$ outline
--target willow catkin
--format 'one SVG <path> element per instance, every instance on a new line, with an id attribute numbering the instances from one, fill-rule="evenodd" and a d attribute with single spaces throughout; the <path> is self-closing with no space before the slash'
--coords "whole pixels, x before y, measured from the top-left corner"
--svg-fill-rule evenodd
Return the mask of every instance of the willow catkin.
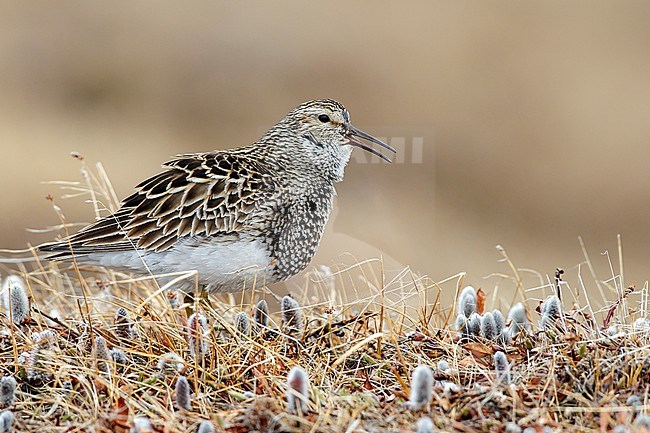
<path id="1" fill-rule="evenodd" d="M 124 308 L 119 308 L 114 318 L 115 333 L 118 338 L 126 342 L 130 342 L 137 337 L 137 332 L 131 320 L 128 316 L 128 311 Z"/>
<path id="2" fill-rule="evenodd" d="M 235 328 L 238 334 L 242 336 L 250 336 L 251 330 L 250 319 L 248 315 L 244 312 L 239 312 L 235 317 Z"/>
<path id="3" fill-rule="evenodd" d="M 468 320 L 466 316 L 461 312 L 462 313 L 459 313 L 455 321 L 455 327 L 458 332 L 459 332 L 460 336 L 468 336 L 469 334 Z"/>
<path id="4" fill-rule="evenodd" d="M 471 336 L 476 337 L 480 336 L 481 332 L 481 327 L 482 317 L 478 313 L 474 313 L 469 317 L 468 324 L 468 334 Z"/>
<path id="5" fill-rule="evenodd" d="M 15 417 L 12 411 L 6 410 L 0 413 L 0 433 L 9 433 L 13 432 L 15 421 Z"/>
<path id="6" fill-rule="evenodd" d="M 437 364 L 436 369 L 437 367 L 438 372 L 445 374 L 451 373 L 452 369 L 450 365 L 447 360 L 441 359 L 437 362 Z"/>
<path id="7" fill-rule="evenodd" d="M 420 410 L 432 401 L 433 375 L 431 368 L 426 365 L 420 365 L 413 371 L 412 376 L 409 403 L 410 408 L 414 410 Z"/>
<path id="8" fill-rule="evenodd" d="M 304 414 L 308 411 L 309 391 L 309 379 L 305 371 L 300 366 L 294 366 L 287 375 L 287 390 L 286 395 L 288 407 L 288 411 L 292 413 L 297 413 Z"/>
<path id="9" fill-rule="evenodd" d="M 47 365 L 57 356 L 53 350 L 58 334 L 49 328 L 40 332 L 33 332 L 31 335 L 32 342 L 34 343 L 31 350 L 23 354 L 23 364 L 26 370 L 27 378 L 31 380 L 37 380 L 45 378 L 49 378 L 52 374 Z"/>
<path id="10" fill-rule="evenodd" d="M 98 370 L 105 373 L 110 373 L 110 366 L 109 361 L 111 359 L 107 345 L 106 339 L 102 336 L 98 336 L 94 339 L 93 350 L 93 355 L 95 359 L 96 365 Z"/>
<path id="11" fill-rule="evenodd" d="M 417 433 L 433 433 L 434 427 L 433 421 L 428 417 L 423 417 L 418 420 L 418 421 L 416 425 L 416 429 Z"/>
<path id="12" fill-rule="evenodd" d="M 521 303 L 516 303 L 510 310 L 508 315 L 510 320 L 510 326 L 508 330 L 508 339 L 511 339 L 521 332 L 530 332 L 531 325 L 526 314 L 525 306 Z"/>
<path id="13" fill-rule="evenodd" d="M 544 302 L 541 307 L 541 318 L 540 325 L 542 329 L 548 330 L 553 328 L 557 328 L 562 314 L 562 308 L 560 299 L 555 295 L 550 295 Z"/>
<path id="14" fill-rule="evenodd" d="M 300 308 L 300 304 L 291 296 L 287 295 L 282 298 L 281 308 L 283 327 L 287 332 L 299 332 L 303 329 L 304 323 L 304 314 Z"/>
<path id="15" fill-rule="evenodd" d="M 210 344 L 208 339 L 209 335 L 209 330 L 206 316 L 199 312 L 200 313 L 193 313 L 188 319 L 188 323 L 187 340 L 190 352 L 193 358 L 201 360 L 210 350 Z"/>
<path id="16" fill-rule="evenodd" d="M 185 376 L 179 376 L 176 383 L 175 390 L 175 396 L 176 406 L 180 409 L 191 410 L 190 386 Z"/>
<path id="17" fill-rule="evenodd" d="M 197 433 L 213 433 L 215 432 L 214 427 L 209 421 L 202 421 L 199 425 L 197 429 Z"/>
<path id="18" fill-rule="evenodd" d="M 626 405 L 631 407 L 632 409 L 632 413 L 635 415 L 639 413 L 640 409 L 643 405 L 643 403 L 640 397 L 636 395 L 633 394 L 628 397 L 626 401 Z"/>
<path id="19" fill-rule="evenodd" d="M 29 301 L 25 284 L 22 278 L 15 275 L 13 275 L 6 278 L 3 285 L 3 302 L 4 306 L 7 311 L 7 317 L 11 317 L 14 324 L 22 324 L 26 322 L 29 316 Z"/>
<path id="20" fill-rule="evenodd" d="M 507 384 L 511 384 L 510 372 L 510 368 L 505 353 L 501 351 L 497 351 L 494 355 L 494 362 L 496 374 L 497 381 L 501 383 Z"/>
<path id="21" fill-rule="evenodd" d="M 636 418 L 634 422 L 634 427 L 637 429 L 634 431 L 645 431 L 641 429 L 645 429 L 646 432 L 650 432 L 650 416 L 643 414 L 639 414 Z"/>
<path id="22" fill-rule="evenodd" d="M 127 357 L 125 353 L 122 349 L 117 348 L 113 348 L 109 350 L 109 355 L 113 362 L 116 364 L 117 368 L 123 368 L 127 365 L 128 361 Z"/>
<path id="23" fill-rule="evenodd" d="M 471 286 L 466 286 L 461 292 L 458 299 L 458 311 L 463 313 L 466 317 L 470 317 L 472 314 L 477 312 L 478 302 L 477 295 L 475 289 Z"/>
<path id="24" fill-rule="evenodd" d="M 486 312 L 483 316 L 481 320 L 481 334 L 485 339 L 490 340 L 495 340 L 498 335 L 497 330 L 497 326 L 493 314 L 490 312 Z"/>
<path id="25" fill-rule="evenodd" d="M 269 314 L 267 301 L 261 300 L 255 305 L 254 312 L 254 321 L 258 326 L 263 327 L 267 327 L 268 323 L 268 314 Z"/>
<path id="26" fill-rule="evenodd" d="M 510 422 L 506 424 L 505 429 L 505 433 L 521 433 L 522 431 L 522 429 L 518 424 L 513 422 Z"/>
<path id="27" fill-rule="evenodd" d="M 502 334 L 505 327 L 505 319 L 503 315 L 500 310 L 496 309 L 492 310 L 492 315 L 494 319 L 496 328 L 496 332 L 497 336 L 501 335 Z"/>
<path id="28" fill-rule="evenodd" d="M 12 376 L 5 376 L 0 379 L 0 403 L 4 406 L 11 406 L 15 402 L 17 385 L 16 379 Z"/>
<path id="29" fill-rule="evenodd" d="M 168 353 L 161 355 L 159 359 L 157 364 L 157 368 L 161 375 L 171 375 L 176 374 L 182 372 L 185 366 L 182 358 L 177 354 L 173 352 L 168 352 Z"/>
<path id="30" fill-rule="evenodd" d="M 136 416 L 133 420 L 133 426 L 130 431 L 130 433 L 150 433 L 154 431 L 151 423 L 148 417 L 144 416 Z"/>

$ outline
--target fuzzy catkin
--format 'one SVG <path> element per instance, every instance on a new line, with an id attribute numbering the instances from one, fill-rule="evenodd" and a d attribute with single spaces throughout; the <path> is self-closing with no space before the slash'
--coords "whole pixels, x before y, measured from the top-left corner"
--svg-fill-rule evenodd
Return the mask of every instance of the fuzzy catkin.
<path id="1" fill-rule="evenodd" d="M 235 318 L 235 327 L 238 333 L 243 336 L 250 336 L 251 330 L 250 319 L 245 312 L 239 312 Z"/>
<path id="2" fill-rule="evenodd" d="M 466 286 L 461 292 L 458 299 L 458 310 L 463 313 L 466 317 L 470 317 L 472 314 L 477 312 L 478 302 L 477 295 L 475 289 L 471 286 Z"/>
<path id="3" fill-rule="evenodd" d="M 182 372 L 184 367 L 183 359 L 177 354 L 173 352 L 169 352 L 165 354 L 160 356 L 157 366 L 157 368 L 162 375 L 170 375 Z"/>
<path id="4" fill-rule="evenodd" d="M 113 348 L 109 350 L 110 359 L 111 358 L 112 359 L 114 363 L 118 365 L 119 367 L 123 367 L 127 365 L 128 361 L 125 352 L 121 349 L 117 348 Z"/>
<path id="5" fill-rule="evenodd" d="M 153 427 L 148 417 L 144 416 L 136 416 L 133 420 L 133 426 L 130 431 L 130 433 L 149 433 L 153 432 Z"/>
<path id="6" fill-rule="evenodd" d="M 637 416 L 635 420 L 634 425 L 637 429 L 645 429 L 646 431 L 650 431 L 650 416 L 642 414 L 641 414 Z"/>
<path id="7" fill-rule="evenodd" d="M 511 322 L 508 334 L 509 334 L 509 338 L 515 338 L 513 337 L 523 331 L 528 332 L 530 331 L 530 323 L 528 320 L 526 313 L 526 309 L 522 303 L 516 303 L 510 310 L 508 315 Z"/>
<path id="8" fill-rule="evenodd" d="M 414 410 L 420 410 L 431 402 L 432 398 L 433 380 L 433 374 L 431 368 L 426 365 L 420 365 L 413 371 L 412 376 L 409 403 L 410 408 Z"/>
<path id="9" fill-rule="evenodd" d="M 137 335 L 134 327 L 132 322 L 128 316 L 128 311 L 124 308 L 119 308 L 114 318 L 115 333 L 117 337 L 125 341 L 131 342 Z"/>
<path id="10" fill-rule="evenodd" d="M 460 393 L 461 389 L 459 385 L 453 382 L 451 382 L 447 380 L 444 380 L 440 382 L 440 384 L 443 388 L 443 394 L 447 396 L 449 396 Z"/>
<path id="11" fill-rule="evenodd" d="M 633 323 L 632 328 L 633 332 L 638 333 L 647 332 L 650 327 L 650 322 L 648 319 L 640 317 L 636 319 Z"/>
<path id="12" fill-rule="evenodd" d="M 33 344 L 31 351 L 22 355 L 22 362 L 26 367 L 26 373 L 29 380 L 36 380 L 52 376 L 45 364 L 47 364 L 49 359 L 55 356 L 52 350 L 56 341 L 58 334 L 52 330 L 47 329 L 40 332 L 32 332 L 31 337 Z"/>
<path id="13" fill-rule="evenodd" d="M 562 313 L 562 308 L 560 299 L 555 295 L 550 295 L 544 302 L 541 307 L 541 318 L 540 325 L 542 329 L 548 330 L 557 327 L 559 323 L 558 322 L 561 317 Z"/>
<path id="14" fill-rule="evenodd" d="M 94 341 L 93 350 L 96 363 L 98 370 L 108 373 L 110 369 L 108 361 L 111 359 L 105 338 L 102 336 L 97 336 Z"/>
<path id="15" fill-rule="evenodd" d="M 0 413 L 0 433 L 9 433 L 13 432 L 15 421 L 15 417 L 12 411 L 6 410 Z"/>
<path id="16" fill-rule="evenodd" d="M 493 314 L 488 312 L 483 315 L 481 322 L 481 333 L 484 338 L 488 340 L 495 340 L 498 335 L 497 328 Z"/>
<path id="17" fill-rule="evenodd" d="M 54 344 L 58 336 L 56 332 L 50 329 L 47 329 L 40 332 L 36 332 L 32 333 L 31 337 L 33 342 L 41 348 L 51 349 Z"/>
<path id="18" fill-rule="evenodd" d="M 214 433 L 215 431 L 213 425 L 208 421 L 202 421 L 198 427 L 197 429 L 197 433 Z"/>
<path id="19" fill-rule="evenodd" d="M 308 412 L 309 390 L 309 379 L 305 371 L 300 366 L 294 366 L 287 375 L 287 390 L 286 395 L 288 406 L 288 411 L 291 413 L 304 414 Z"/>
<path id="20" fill-rule="evenodd" d="M 210 351 L 210 344 L 208 340 L 209 330 L 206 316 L 201 313 L 193 313 L 188 319 L 188 328 L 187 337 L 190 353 L 193 358 L 201 359 Z"/>
<path id="21" fill-rule="evenodd" d="M 21 286 L 25 288 L 24 280 L 20 276 L 16 275 L 9 275 L 3 280 L 2 285 L 1 299 L 3 308 L 8 311 L 9 309 L 9 288 L 13 286 Z"/>
<path id="22" fill-rule="evenodd" d="M 185 376 L 179 376 L 176 383 L 175 390 L 175 398 L 176 404 L 179 409 L 191 410 L 190 386 Z"/>
<path id="23" fill-rule="evenodd" d="M 15 402 L 16 396 L 17 382 L 13 376 L 5 376 L 0 379 L 0 402 L 4 406 L 10 406 Z"/>
<path id="24" fill-rule="evenodd" d="M 494 355 L 494 362 L 496 373 L 497 381 L 503 383 L 510 384 L 510 371 L 509 364 L 506 357 L 505 353 L 501 351 L 497 351 Z"/>
<path id="25" fill-rule="evenodd" d="M 517 424 L 513 422 L 509 422 L 505 427 L 505 433 L 521 433 L 522 431 L 521 427 Z"/>
<path id="26" fill-rule="evenodd" d="M 560 317 L 561 312 L 562 308 L 560 299 L 555 295 L 551 295 L 546 299 L 542 305 L 541 310 L 542 313 L 546 313 L 549 316 L 557 318 Z"/>
<path id="27" fill-rule="evenodd" d="M 470 317 L 468 321 L 468 335 L 476 337 L 480 336 L 481 332 L 481 324 L 482 320 L 481 316 L 477 313 L 473 313 Z"/>
<path id="28" fill-rule="evenodd" d="M 261 327 L 267 327 L 268 321 L 268 303 L 264 300 L 260 300 L 256 305 L 254 311 L 254 320 L 257 325 Z"/>
<path id="29" fill-rule="evenodd" d="M 170 289 L 166 291 L 166 296 L 167 300 L 172 308 L 172 309 L 177 310 L 181 307 L 182 304 L 181 299 L 181 290 Z"/>
<path id="30" fill-rule="evenodd" d="M 493 316 L 496 328 L 496 335 L 498 336 L 502 334 L 505 326 L 505 319 L 503 315 L 500 310 L 496 309 L 492 311 L 492 316 Z"/>
<path id="31" fill-rule="evenodd" d="M 453 370 L 452 369 L 450 365 L 447 360 L 441 359 L 437 362 L 437 370 L 441 373 L 449 373 Z"/>
<path id="32" fill-rule="evenodd" d="M 468 321 L 467 317 L 461 312 L 458 315 L 455 322 L 455 327 L 461 336 L 466 336 L 469 334 Z"/>
<path id="33" fill-rule="evenodd" d="M 643 406 L 643 402 L 639 396 L 633 394 L 628 397 L 626 401 L 626 405 L 632 408 L 632 411 L 633 415 L 638 415 L 642 406 Z"/>
<path id="34" fill-rule="evenodd" d="M 7 316 L 10 316 L 14 324 L 23 324 L 29 316 L 29 311 L 30 307 L 24 280 L 18 276 L 13 275 L 6 278 L 3 285 L 3 303 L 7 312 Z"/>
<path id="35" fill-rule="evenodd" d="M 304 323 L 304 314 L 300 308 L 300 304 L 291 296 L 287 295 L 282 298 L 281 308 L 283 327 L 289 332 L 299 332 L 302 330 Z"/>
<path id="36" fill-rule="evenodd" d="M 631 431 L 629 427 L 627 425 L 623 424 L 618 424 L 612 429 L 612 433 L 631 433 Z"/>
<path id="37" fill-rule="evenodd" d="M 418 420 L 416 427 L 417 433 L 433 433 L 434 425 L 432 420 L 428 417 L 423 417 Z"/>
<path id="38" fill-rule="evenodd" d="M 643 404 L 639 396 L 632 394 L 627 398 L 626 403 L 627 406 L 635 407 L 638 406 L 643 406 Z"/>

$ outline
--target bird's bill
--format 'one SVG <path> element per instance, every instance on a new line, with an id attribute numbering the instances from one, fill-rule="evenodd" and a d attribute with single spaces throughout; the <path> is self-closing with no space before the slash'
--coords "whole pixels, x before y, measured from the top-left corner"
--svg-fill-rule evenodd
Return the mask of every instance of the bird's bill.
<path id="1" fill-rule="evenodd" d="M 359 140 L 362 139 L 368 141 L 388 150 L 391 152 L 396 153 L 396 149 L 376 138 L 364 132 L 359 130 L 352 125 L 348 125 L 347 139 L 348 138 L 352 146 L 358 147 L 372 154 L 377 156 L 386 162 L 391 163 L 391 159 L 384 155 L 379 151 L 371 147 L 367 144 Z"/>

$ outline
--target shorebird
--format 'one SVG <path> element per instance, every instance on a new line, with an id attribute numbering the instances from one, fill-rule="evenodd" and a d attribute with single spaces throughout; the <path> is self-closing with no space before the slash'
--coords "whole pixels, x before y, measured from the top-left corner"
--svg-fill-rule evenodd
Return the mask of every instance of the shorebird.
<path id="1" fill-rule="evenodd" d="M 134 192 L 122 201 L 119 209 L 113 214 L 102 218 L 65 239 L 38 247 L 41 251 L 53 253 L 46 258 L 110 268 L 129 273 L 152 276 L 196 270 L 199 286 L 213 293 L 234 292 L 250 286 L 254 280 L 269 283 L 286 280 L 305 268 L 316 252 L 333 205 L 335 183 L 343 180 L 345 167 L 350 158 L 353 147 L 358 147 L 388 162 L 389 158 L 368 144 L 375 144 L 394 153 L 395 148 L 353 127 L 346 107 L 336 101 L 324 99 L 305 102 L 292 110 L 252 145 L 234 149 L 180 155 L 163 165 L 164 170 L 137 185 Z M 195 278 L 189 278 L 174 288 L 188 292 L 195 287 Z M 157 279 L 161 284 L 172 280 L 168 277 Z"/>

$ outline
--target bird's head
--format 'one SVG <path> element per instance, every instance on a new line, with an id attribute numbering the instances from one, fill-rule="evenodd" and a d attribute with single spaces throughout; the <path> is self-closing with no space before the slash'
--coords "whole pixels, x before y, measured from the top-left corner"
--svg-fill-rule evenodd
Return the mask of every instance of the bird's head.
<path id="1" fill-rule="evenodd" d="M 355 128 L 350 122 L 350 117 L 346 108 L 338 102 L 333 100 L 324 99 L 307 101 L 290 111 L 280 123 L 285 129 L 291 130 L 291 135 L 298 138 L 297 143 L 300 147 L 300 152 L 306 156 L 316 165 L 336 181 L 342 180 L 345 166 L 349 160 L 353 147 L 358 147 L 391 163 L 391 159 L 368 144 L 373 143 L 395 154 L 395 149 L 389 145 Z"/>

